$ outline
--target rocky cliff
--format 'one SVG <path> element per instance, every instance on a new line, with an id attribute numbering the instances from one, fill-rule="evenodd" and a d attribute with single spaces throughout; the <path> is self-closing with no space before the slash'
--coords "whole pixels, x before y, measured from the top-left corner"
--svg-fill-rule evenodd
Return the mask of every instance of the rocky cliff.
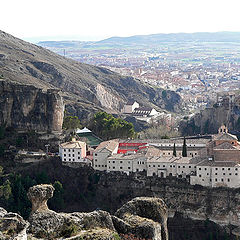
<path id="1" fill-rule="evenodd" d="M 66 106 L 69 111 L 80 116 L 84 113 L 88 113 L 102 109 L 107 111 L 116 112 L 120 111 L 123 105 L 128 99 L 133 98 L 143 105 L 147 105 L 157 108 L 163 108 L 172 111 L 181 111 L 181 98 L 176 92 L 170 91 L 166 91 L 166 97 L 162 96 L 163 89 L 150 87 L 131 77 L 124 77 L 104 68 L 83 64 L 63 57 L 43 48 L 26 42 L 16 38 L 4 32 L 0 31 L 0 77 L 6 79 L 18 82 L 22 84 L 33 85 L 41 89 L 58 88 L 63 91 L 63 96 L 66 102 Z"/>
<path id="2" fill-rule="evenodd" d="M 210 133 L 217 133 L 219 127 L 223 124 L 224 124 L 228 127 L 230 131 L 240 131 L 240 110 L 239 108 L 235 106 L 229 109 L 227 109 L 223 106 L 214 106 L 216 107 L 207 108 L 199 113 L 198 113 L 192 117 L 192 118 L 187 121 L 182 121 L 180 124 L 180 131 L 181 131 L 183 135 L 192 135 Z"/>
<path id="3" fill-rule="evenodd" d="M 13 127 L 17 129 L 31 130 L 42 131 L 44 132 L 49 131 L 61 132 L 63 120 L 64 108 L 63 100 L 58 90 L 50 89 L 45 92 L 41 89 L 37 88 L 33 86 L 19 84 L 8 81 L 0 80 L 0 125 L 4 124 L 8 127 Z"/>
<path id="4" fill-rule="evenodd" d="M 167 178 L 147 177 L 143 174 L 139 174 L 127 176 L 126 174 L 97 172 L 85 167 L 76 169 L 63 166 L 57 161 L 52 161 L 47 163 L 47 162 L 26 168 L 21 173 L 24 175 L 36 176 L 40 171 L 47 171 L 52 182 L 58 180 L 62 183 L 65 190 L 65 200 L 67 204 L 64 209 L 66 211 L 90 211 L 96 208 L 106 210 L 113 213 L 121 206 L 135 197 L 157 197 L 163 199 L 168 208 L 169 216 L 168 227 L 171 240 L 181 240 L 192 239 L 196 240 L 209 239 L 223 240 L 224 239 L 234 239 L 230 232 L 240 226 L 239 207 L 240 209 L 240 190 L 227 188 L 208 188 L 197 185 L 192 187 L 185 179 Z M 224 238 L 225 235 L 230 238 Z"/>
<path id="5" fill-rule="evenodd" d="M 31 187 L 28 192 L 28 196 L 32 203 L 32 211 L 28 222 L 23 220 L 18 214 L 11 213 L 7 213 L 4 209 L 0 208 L 0 235 L 1 239 L 14 239 L 18 240 L 33 239 L 79 239 L 83 240 L 87 239 L 98 240 L 116 240 L 120 239 L 119 234 L 133 234 L 137 237 L 155 240 L 168 240 L 167 221 L 167 209 L 165 204 L 161 199 L 155 198 L 138 198 L 134 199 L 123 206 L 117 211 L 116 216 L 111 215 L 107 212 L 100 210 L 89 213 L 82 213 L 78 212 L 72 213 L 57 213 L 48 209 L 47 200 L 53 196 L 54 189 L 52 185 L 43 184 Z"/>

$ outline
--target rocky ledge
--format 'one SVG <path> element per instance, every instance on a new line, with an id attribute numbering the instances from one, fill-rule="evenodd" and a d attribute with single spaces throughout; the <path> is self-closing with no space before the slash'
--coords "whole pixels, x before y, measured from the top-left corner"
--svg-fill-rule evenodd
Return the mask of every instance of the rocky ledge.
<path id="1" fill-rule="evenodd" d="M 108 212 L 100 210 L 87 213 L 73 212 L 75 213 L 58 213 L 53 211 L 48 208 L 47 203 L 48 199 L 53 196 L 54 189 L 52 185 L 44 184 L 31 187 L 28 192 L 28 196 L 32 203 L 32 210 L 28 222 L 24 220 L 18 214 L 8 213 L 3 209 L 0 208 L 0 239 L 14 239 L 18 240 L 35 239 L 76 239 L 82 240 L 89 239 L 114 240 L 121 239 L 118 234 L 132 234 L 139 238 L 158 240 L 168 240 L 167 221 L 167 209 L 166 204 L 162 200 L 158 198 L 139 197 L 130 201 L 121 207 L 114 215 L 110 215 Z"/>

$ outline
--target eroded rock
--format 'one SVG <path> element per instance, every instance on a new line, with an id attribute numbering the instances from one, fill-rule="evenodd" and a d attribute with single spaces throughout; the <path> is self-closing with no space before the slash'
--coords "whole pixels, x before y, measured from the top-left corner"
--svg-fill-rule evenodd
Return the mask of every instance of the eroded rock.
<path id="1" fill-rule="evenodd" d="M 130 232 L 139 237 L 148 239 L 159 240 L 168 240 L 167 221 L 168 214 L 167 213 L 167 207 L 163 200 L 159 198 L 141 197 L 137 197 L 127 203 L 120 208 L 116 213 L 117 218 L 113 218 L 114 225 L 117 231 L 122 233 L 126 233 Z"/>
<path id="2" fill-rule="evenodd" d="M 26 221 L 19 215 L 15 213 L 8 213 L 5 209 L 1 208 L 0 209 L 0 239 L 3 240 L 27 240 L 27 235 L 26 231 L 29 225 L 30 224 Z"/>

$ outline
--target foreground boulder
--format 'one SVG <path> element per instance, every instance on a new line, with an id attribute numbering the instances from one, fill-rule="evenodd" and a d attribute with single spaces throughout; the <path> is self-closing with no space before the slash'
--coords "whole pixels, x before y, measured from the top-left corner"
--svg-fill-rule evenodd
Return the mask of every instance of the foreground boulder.
<path id="1" fill-rule="evenodd" d="M 167 209 L 165 204 L 160 198 L 136 198 L 126 204 L 116 212 L 116 216 L 112 216 L 108 213 L 104 211 L 96 211 L 88 213 L 82 213 L 78 212 L 72 213 L 57 213 L 48 209 L 47 204 L 48 199 L 53 196 L 54 188 L 50 185 L 42 184 L 30 188 L 28 194 L 29 199 L 32 201 L 32 211 L 29 218 L 30 225 L 29 230 L 29 237 L 37 239 L 79 239 L 83 240 L 87 239 L 114 240 L 120 239 L 119 234 L 133 234 L 138 237 L 141 238 L 157 240 L 168 240 L 167 223 Z"/>
<path id="2" fill-rule="evenodd" d="M 1 208 L 0 209 L 0 239 L 3 240 L 7 240 L 11 239 L 18 240 L 27 240 L 27 235 L 26 231 L 28 226 L 29 226 L 29 223 L 26 221 L 19 215 L 15 213 L 8 213 L 5 209 Z"/>
<path id="3" fill-rule="evenodd" d="M 158 198 L 142 197 L 137 197 L 124 205 L 115 213 L 116 217 L 113 218 L 114 224 L 118 232 L 125 233 L 132 233 L 138 237 L 142 237 L 146 239 L 161 240 L 168 240 L 167 221 L 168 216 L 167 211 L 167 207 L 163 200 Z"/>

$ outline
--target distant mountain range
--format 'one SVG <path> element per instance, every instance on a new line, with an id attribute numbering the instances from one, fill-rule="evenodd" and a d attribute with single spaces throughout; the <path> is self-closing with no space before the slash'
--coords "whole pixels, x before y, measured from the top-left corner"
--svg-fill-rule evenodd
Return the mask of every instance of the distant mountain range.
<path id="1" fill-rule="evenodd" d="M 166 109 L 170 111 L 176 111 L 180 109 L 181 99 L 179 95 L 172 91 L 167 91 L 167 97 L 163 97 L 162 93 L 163 89 L 150 87 L 131 77 L 125 77 L 103 68 L 85 64 L 63 57 L 39 46 L 34 45 L 14 37 L 4 32 L 0 31 L 0 77 L 7 81 L 14 81 L 22 84 L 33 85 L 41 89 L 56 88 L 62 90 L 65 101 L 68 110 L 80 116 L 86 112 L 91 113 L 98 110 L 105 110 L 109 112 L 119 112 L 125 102 L 131 99 L 135 99 L 143 105 Z"/>
<path id="2" fill-rule="evenodd" d="M 99 41 L 92 42 L 74 41 L 42 41 L 38 43 L 38 45 L 48 47 L 80 47 L 99 46 L 97 47 L 104 46 L 118 46 L 125 45 L 123 46 L 132 45 L 155 45 L 166 42 L 170 43 L 174 43 L 181 42 L 181 43 L 188 42 L 215 42 L 230 43 L 228 42 L 236 43 L 240 43 L 240 32 L 213 32 L 215 33 L 207 32 L 199 32 L 197 33 L 178 33 L 162 34 L 140 35 L 133 36 L 127 37 L 113 37 L 109 38 Z"/>

